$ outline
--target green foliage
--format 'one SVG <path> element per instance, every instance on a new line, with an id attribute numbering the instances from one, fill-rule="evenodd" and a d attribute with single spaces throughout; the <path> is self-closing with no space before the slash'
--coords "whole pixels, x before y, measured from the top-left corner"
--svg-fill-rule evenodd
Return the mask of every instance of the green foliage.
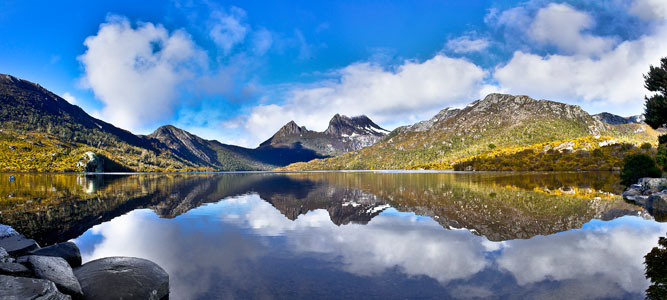
<path id="1" fill-rule="evenodd" d="M 646 267 L 645 272 L 646 276 L 652 283 L 646 291 L 646 299 L 650 300 L 667 299 L 667 238 L 663 237 L 659 237 L 659 246 L 653 248 L 644 258 Z"/>
<path id="2" fill-rule="evenodd" d="M 490 149 L 494 149 L 498 147 L 494 144 L 492 143 L 488 145 L 489 150 Z"/>
<path id="3" fill-rule="evenodd" d="M 648 73 L 644 75 L 646 89 L 652 92 L 656 92 L 657 93 L 649 97 L 645 97 L 645 114 L 647 124 L 654 128 L 658 128 L 667 124 L 667 57 L 661 59 L 661 65 L 658 67 L 650 66 Z"/>
<path id="4" fill-rule="evenodd" d="M 640 148 L 645 150 L 649 150 L 653 147 L 652 146 L 650 143 L 646 142 L 642 144 L 641 144 Z"/>
<path id="5" fill-rule="evenodd" d="M 635 154 L 627 156 L 624 160 L 623 167 L 620 173 L 622 184 L 628 186 L 637 182 L 640 178 L 647 177 L 660 177 L 662 173 L 656 166 L 655 162 L 649 155 L 643 154 Z"/>

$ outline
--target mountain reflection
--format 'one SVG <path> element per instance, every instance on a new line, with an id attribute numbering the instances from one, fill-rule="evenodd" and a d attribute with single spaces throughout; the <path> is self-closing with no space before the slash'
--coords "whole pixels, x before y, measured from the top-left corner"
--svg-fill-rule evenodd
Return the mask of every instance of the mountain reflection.
<path id="1" fill-rule="evenodd" d="M 647 212 L 640 207 L 625 202 L 616 195 L 621 187 L 616 185 L 617 177 L 610 173 L 548 173 L 542 174 L 498 173 L 307 173 L 273 174 L 266 173 L 232 174 L 103 175 L 92 176 L 57 174 L 20 174 L 14 183 L 0 183 L 0 195 L 7 199 L 1 206 L 0 222 L 9 224 L 45 245 L 77 237 L 95 224 L 100 224 L 138 208 L 149 208 L 163 218 L 174 218 L 207 203 L 213 203 L 228 197 L 256 194 L 277 209 L 291 221 L 310 211 L 325 209 L 334 225 L 365 224 L 389 207 L 431 217 L 444 227 L 450 229 L 467 229 L 492 241 L 498 241 L 552 234 L 580 227 L 592 219 L 610 220 L 625 215 L 635 215 L 650 218 Z"/>
<path id="2" fill-rule="evenodd" d="M 617 177 L 610 173 L 340 173 L 145 174 L 92 176 L 57 174 L 18 174 L 15 183 L 0 183 L 1 208 L 0 220 L 44 244 L 73 239 L 80 246 L 85 261 L 113 255 L 135 256 L 154 260 L 170 273 L 171 296 L 175 299 L 248 298 L 289 298 L 294 299 L 335 298 L 516 299 L 641 299 L 648 283 L 643 274 L 643 257 L 667 229 L 667 224 L 658 223 L 642 208 L 623 201 L 618 195 Z"/>
<path id="3" fill-rule="evenodd" d="M 312 210 L 292 221 L 267 202 L 254 194 L 228 198 L 220 202 L 199 207 L 177 218 L 178 223 L 158 218 L 148 210 L 138 210 L 95 227 L 75 241 L 82 246 L 85 261 L 112 255 L 127 255 L 143 257 L 156 261 L 172 275 L 172 297 L 180 299 L 205 299 L 210 297 L 239 298 L 324 298 L 342 293 L 350 297 L 375 298 L 425 298 L 556 299 L 639 298 L 648 285 L 643 273 L 642 255 L 654 246 L 656 238 L 667 229 L 667 225 L 632 217 L 621 218 L 610 222 L 592 221 L 583 228 L 546 237 L 540 236 L 525 240 L 494 242 L 465 230 L 446 230 L 432 219 L 388 209 L 364 225 L 353 223 L 339 226 L 332 223 L 328 212 L 323 209 Z"/>

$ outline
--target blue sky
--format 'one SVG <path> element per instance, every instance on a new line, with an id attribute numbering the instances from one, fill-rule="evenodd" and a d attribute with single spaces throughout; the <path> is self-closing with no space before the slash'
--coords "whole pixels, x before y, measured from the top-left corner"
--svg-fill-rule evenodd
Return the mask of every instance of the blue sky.
<path id="1" fill-rule="evenodd" d="M 644 94 L 641 75 L 667 53 L 667 0 L 547 1 L 265 1 L 218 2 L 212 1 L 18 1 L 7 0 L 0 3 L 0 71 L 38 83 L 99 118 L 136 133 L 149 133 L 162 124 L 173 124 L 206 138 L 254 147 L 291 119 L 312 129 L 323 130 L 334 113 L 353 115 L 365 114 L 388 129 L 426 119 L 447 106 L 463 106 L 492 92 L 521 94 L 575 104 L 592 113 L 607 111 L 623 115 L 641 114 Z"/>

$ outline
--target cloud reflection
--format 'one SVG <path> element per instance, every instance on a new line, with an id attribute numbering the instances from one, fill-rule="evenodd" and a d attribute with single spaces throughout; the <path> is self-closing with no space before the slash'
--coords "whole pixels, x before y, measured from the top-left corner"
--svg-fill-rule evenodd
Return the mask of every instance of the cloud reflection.
<path id="1" fill-rule="evenodd" d="M 599 226 L 522 240 L 491 242 L 466 230 L 446 230 L 433 220 L 409 214 L 388 212 L 372 219 L 367 225 L 351 224 L 338 226 L 332 223 L 327 210 L 316 210 L 300 216 L 294 222 L 288 219 L 272 206 L 254 194 L 227 199 L 195 209 L 175 219 L 160 219 L 148 210 L 138 210 L 92 228 L 87 234 L 99 234 L 104 238 L 93 247 L 81 247 L 94 250 L 82 253 L 84 261 L 112 255 L 136 256 L 154 260 L 171 274 L 172 297 L 180 299 L 204 298 L 208 295 L 223 297 L 273 298 L 283 292 L 284 276 L 293 276 L 292 283 L 313 284 L 310 288 L 315 289 L 336 269 L 348 274 L 369 278 L 396 271 L 414 280 L 435 279 L 452 298 L 469 298 L 473 295 L 479 298 L 543 298 L 566 297 L 570 299 L 593 299 L 603 297 L 622 297 L 630 293 L 641 293 L 648 286 L 643 274 L 643 257 L 657 242 L 657 237 L 667 231 L 667 225 L 628 217 L 609 222 L 601 222 Z M 305 265 L 322 272 L 315 282 L 305 274 L 288 273 Z M 486 279 L 490 276 L 503 279 L 501 289 Z M 76 243 L 84 243 L 86 239 L 80 238 Z"/>

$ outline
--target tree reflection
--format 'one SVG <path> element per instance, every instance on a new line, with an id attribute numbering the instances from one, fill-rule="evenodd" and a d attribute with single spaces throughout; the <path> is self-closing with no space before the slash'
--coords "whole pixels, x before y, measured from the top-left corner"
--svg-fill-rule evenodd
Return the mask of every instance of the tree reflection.
<path id="1" fill-rule="evenodd" d="M 646 272 L 646 276 L 651 282 L 651 286 L 646 291 L 646 299 L 652 300 L 667 299 L 667 237 L 660 237 L 658 243 L 659 245 L 655 247 L 645 256 Z"/>

